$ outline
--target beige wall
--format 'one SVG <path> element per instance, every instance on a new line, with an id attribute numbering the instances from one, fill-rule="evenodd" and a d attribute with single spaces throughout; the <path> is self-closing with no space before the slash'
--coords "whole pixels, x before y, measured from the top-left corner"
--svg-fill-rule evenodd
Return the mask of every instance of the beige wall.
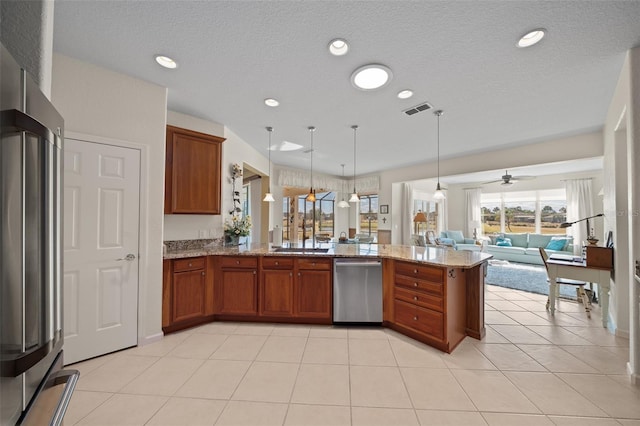
<path id="1" fill-rule="evenodd" d="M 141 344 L 161 336 L 162 265 L 162 238 L 163 222 L 166 101 L 167 92 L 166 88 L 105 69 L 61 55 L 55 54 L 53 58 L 52 101 L 65 120 L 65 131 L 100 138 L 122 141 L 142 147 L 142 181 L 149 183 L 142 191 L 141 208 L 139 290 L 139 313 L 138 336 Z"/>

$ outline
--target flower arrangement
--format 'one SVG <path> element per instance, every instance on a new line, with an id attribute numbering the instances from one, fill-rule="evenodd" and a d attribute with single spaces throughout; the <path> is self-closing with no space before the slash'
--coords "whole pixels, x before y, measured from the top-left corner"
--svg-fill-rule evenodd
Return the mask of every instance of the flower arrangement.
<path id="1" fill-rule="evenodd" d="M 233 216 L 231 220 L 225 221 L 224 230 L 225 235 L 232 236 L 248 236 L 250 233 L 251 225 L 252 225 L 250 216 L 246 216 L 242 217 Z"/>
<path id="2" fill-rule="evenodd" d="M 232 163 L 231 174 L 231 179 L 234 180 L 240 177 L 242 177 L 243 173 L 242 167 L 239 164 L 235 163 L 233 165 Z"/>

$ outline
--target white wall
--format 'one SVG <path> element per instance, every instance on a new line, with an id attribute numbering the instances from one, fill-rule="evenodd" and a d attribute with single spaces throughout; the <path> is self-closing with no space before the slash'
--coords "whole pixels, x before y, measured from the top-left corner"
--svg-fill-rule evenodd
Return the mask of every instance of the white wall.
<path id="1" fill-rule="evenodd" d="M 145 147 L 146 156 L 141 162 L 148 165 L 143 181 L 150 182 L 145 192 L 141 210 L 146 213 L 141 219 L 139 302 L 139 325 L 138 330 L 139 342 L 161 336 L 162 264 L 162 238 L 163 222 L 166 100 L 167 92 L 166 88 L 107 70 L 63 55 L 53 54 L 52 101 L 65 120 L 66 131 L 133 143 Z"/>
<path id="2" fill-rule="evenodd" d="M 605 232 L 612 231 L 614 239 L 614 261 L 615 275 L 611 283 L 610 316 L 610 327 L 619 335 L 630 337 L 630 359 L 628 370 L 633 381 L 640 382 L 640 324 L 638 300 L 640 282 L 636 279 L 634 284 L 634 260 L 640 259 L 640 247 L 638 236 L 640 225 L 640 184 L 637 172 L 639 162 L 640 140 L 636 129 L 640 128 L 640 119 L 638 112 L 640 108 L 640 47 L 629 51 L 621 72 L 606 118 L 604 129 L 604 180 Z"/>

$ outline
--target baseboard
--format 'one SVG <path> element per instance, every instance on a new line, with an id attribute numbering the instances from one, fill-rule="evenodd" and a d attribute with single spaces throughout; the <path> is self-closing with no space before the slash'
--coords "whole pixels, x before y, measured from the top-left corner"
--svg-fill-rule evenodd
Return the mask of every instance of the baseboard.
<path id="1" fill-rule="evenodd" d="M 138 342 L 138 346 L 142 346 L 150 344 L 162 340 L 164 336 L 164 332 L 161 332 L 156 334 L 139 338 Z"/>
<path id="2" fill-rule="evenodd" d="M 629 331 L 625 330 L 621 330 L 620 328 L 616 328 L 615 330 L 615 334 L 616 336 L 628 339 L 630 339 L 630 335 Z"/>

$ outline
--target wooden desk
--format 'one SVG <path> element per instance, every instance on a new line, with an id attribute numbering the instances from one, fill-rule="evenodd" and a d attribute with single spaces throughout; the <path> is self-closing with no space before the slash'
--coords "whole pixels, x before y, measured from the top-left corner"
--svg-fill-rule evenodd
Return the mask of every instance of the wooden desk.
<path id="1" fill-rule="evenodd" d="M 550 285 L 549 294 L 549 300 L 550 310 L 553 316 L 555 311 L 556 303 L 556 287 L 557 289 L 556 279 L 561 278 L 578 280 L 588 282 L 594 282 L 598 284 L 600 289 L 599 294 L 602 311 L 602 319 L 603 327 L 607 328 L 611 269 L 589 266 L 584 262 L 577 262 L 558 260 L 549 258 L 547 262 Z"/>

